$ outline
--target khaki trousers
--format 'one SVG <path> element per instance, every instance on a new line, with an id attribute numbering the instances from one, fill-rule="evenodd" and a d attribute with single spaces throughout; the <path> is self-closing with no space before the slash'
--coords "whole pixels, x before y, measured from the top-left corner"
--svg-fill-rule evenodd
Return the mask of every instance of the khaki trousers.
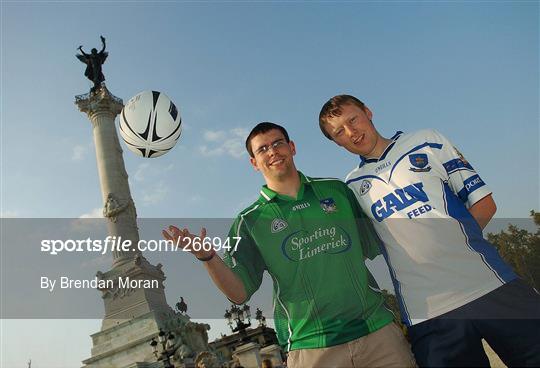
<path id="1" fill-rule="evenodd" d="M 400 328 L 395 323 L 391 323 L 374 332 L 355 340 L 342 344 L 326 348 L 310 349 L 302 349 L 290 351 L 287 360 L 287 368 L 304 368 L 313 367 L 336 368 L 349 367 L 353 368 L 364 367 L 417 367 L 409 345 Z"/>

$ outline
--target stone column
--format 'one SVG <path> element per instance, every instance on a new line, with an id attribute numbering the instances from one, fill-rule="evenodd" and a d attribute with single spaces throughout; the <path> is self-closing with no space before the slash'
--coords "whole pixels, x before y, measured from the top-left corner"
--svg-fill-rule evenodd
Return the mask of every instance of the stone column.
<path id="1" fill-rule="evenodd" d="M 260 345 L 256 343 L 250 342 L 240 346 L 235 349 L 233 356 L 236 356 L 243 367 L 250 368 L 257 368 L 261 366 Z"/>
<path id="2" fill-rule="evenodd" d="M 281 352 L 281 348 L 277 345 L 273 344 L 260 349 L 260 352 L 261 360 L 268 359 L 270 359 L 274 367 L 278 367 L 282 365 L 283 361 Z"/>
<path id="3" fill-rule="evenodd" d="M 112 267 L 109 271 L 96 273 L 98 278 L 113 281 L 113 288 L 101 289 L 105 310 L 105 314 L 100 331 L 92 335 L 92 344 L 91 357 L 82 361 L 85 368 L 110 368 L 161 367 L 163 362 L 149 363 L 155 360 L 149 343 L 151 339 L 156 337 L 160 328 L 173 332 L 179 339 L 177 344 L 184 343 L 179 347 L 192 352 L 194 357 L 198 352 L 210 350 L 207 343 L 207 326 L 191 322 L 189 316 L 174 312 L 167 303 L 164 291 L 164 275 L 161 264 L 154 266 L 145 259 L 137 247 L 139 236 L 135 206 L 131 194 L 115 124 L 115 118 L 123 108 L 122 100 L 112 95 L 103 84 L 97 90 L 84 95 L 76 96 L 76 104 L 80 110 L 88 115 L 93 127 L 93 133 L 100 183 L 104 205 L 103 214 L 107 220 L 109 236 L 120 237 L 124 240 L 131 240 L 132 246 L 128 252 L 114 251 Z M 147 288 L 139 286 L 122 286 L 118 280 L 127 277 L 134 280 L 145 280 L 150 282 L 151 287 Z"/>
<path id="4" fill-rule="evenodd" d="M 136 246 L 139 240 L 138 230 L 136 220 L 136 210 L 130 191 L 127 173 L 125 169 L 121 148 L 115 126 L 115 118 L 121 111 L 123 107 L 123 101 L 111 94 L 103 84 L 97 91 L 76 97 L 76 103 L 80 111 L 87 114 L 93 126 L 93 135 L 96 152 L 97 163 L 104 207 L 103 212 L 104 217 L 108 219 L 108 233 L 112 236 L 121 237 L 121 241 L 128 240 L 132 241 L 132 249 L 128 252 L 123 252 L 118 250 L 113 252 L 113 268 L 121 265 L 134 259 L 140 253 Z"/>

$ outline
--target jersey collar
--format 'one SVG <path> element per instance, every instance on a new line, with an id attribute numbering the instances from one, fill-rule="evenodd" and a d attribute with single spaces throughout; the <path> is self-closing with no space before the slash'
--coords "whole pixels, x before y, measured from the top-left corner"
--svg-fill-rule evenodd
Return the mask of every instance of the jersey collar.
<path id="1" fill-rule="evenodd" d="M 291 200 L 291 197 L 285 196 L 278 193 L 270 189 L 267 185 L 263 185 L 260 191 L 260 196 L 258 200 L 264 203 L 269 202 L 275 198 L 287 200 Z M 303 196 L 304 190 L 304 184 L 311 184 L 312 180 L 308 177 L 303 174 L 302 172 L 298 171 L 300 178 L 300 186 L 297 198 L 294 200 L 301 200 Z"/>
<path id="2" fill-rule="evenodd" d="M 367 158 L 363 156 L 359 155 L 360 161 L 358 168 L 362 167 L 363 166 L 367 163 L 377 162 L 381 160 L 384 160 L 388 153 L 392 148 L 397 140 L 403 133 L 402 131 L 398 131 L 390 138 L 392 141 L 385 149 L 382 154 L 379 158 Z"/>

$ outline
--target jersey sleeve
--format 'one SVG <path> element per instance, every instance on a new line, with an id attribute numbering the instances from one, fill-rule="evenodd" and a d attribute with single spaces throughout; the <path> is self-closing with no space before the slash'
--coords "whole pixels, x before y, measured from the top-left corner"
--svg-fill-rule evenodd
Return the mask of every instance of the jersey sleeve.
<path id="1" fill-rule="evenodd" d="M 468 208 L 472 207 L 474 204 L 486 196 L 492 193 L 490 189 L 480 177 L 471 165 L 460 152 L 448 139 L 438 132 L 434 131 L 437 141 L 442 144 L 441 150 L 433 150 L 438 153 L 438 157 L 446 173 L 449 186 L 464 204 Z"/>
<path id="2" fill-rule="evenodd" d="M 359 236 L 361 240 L 364 257 L 371 259 L 373 259 L 381 253 L 381 241 L 373 226 L 371 221 L 365 214 L 361 208 L 353 191 L 348 187 L 346 187 L 347 192 L 347 196 L 351 205 L 357 224 L 357 227 L 359 232 Z"/>
<path id="3" fill-rule="evenodd" d="M 251 236 L 243 217 L 239 216 L 235 221 L 230 229 L 228 237 L 230 242 L 231 248 L 224 253 L 224 262 L 240 279 L 244 286 L 247 297 L 246 302 L 250 299 L 253 294 L 260 286 L 262 282 L 263 274 L 265 268 L 265 264 L 255 243 Z"/>

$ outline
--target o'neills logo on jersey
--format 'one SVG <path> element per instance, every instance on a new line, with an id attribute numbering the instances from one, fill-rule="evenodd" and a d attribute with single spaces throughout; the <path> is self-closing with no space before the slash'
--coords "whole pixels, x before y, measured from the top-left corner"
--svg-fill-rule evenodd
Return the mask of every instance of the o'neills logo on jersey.
<path id="1" fill-rule="evenodd" d="M 401 189 L 397 189 L 392 193 L 385 196 L 381 199 L 375 202 L 371 207 L 371 211 L 376 220 L 380 222 L 392 215 L 395 211 L 400 211 L 420 201 L 423 202 L 428 202 L 429 198 L 423 189 L 423 184 L 420 182 L 405 187 Z"/>
<path id="2" fill-rule="evenodd" d="M 281 231 L 287 228 L 288 224 L 284 220 L 277 218 L 273 220 L 271 226 L 271 231 L 272 233 L 276 233 Z"/>
<path id="3" fill-rule="evenodd" d="M 351 246 L 351 240 L 349 234 L 339 226 L 327 228 L 318 228 L 317 230 L 309 232 L 305 230 L 298 231 L 291 234 L 284 239 L 281 247 L 283 255 L 290 260 L 296 262 L 301 261 L 323 254 L 337 254 L 347 251 Z"/>
<path id="4" fill-rule="evenodd" d="M 292 207 L 292 211 L 296 211 L 308 208 L 310 207 L 310 203 L 309 202 L 305 202 L 305 203 L 298 204 Z"/>
<path id="5" fill-rule="evenodd" d="M 391 166 L 391 162 L 386 162 L 380 165 L 375 168 L 375 173 L 377 174 L 383 170 Z"/>

